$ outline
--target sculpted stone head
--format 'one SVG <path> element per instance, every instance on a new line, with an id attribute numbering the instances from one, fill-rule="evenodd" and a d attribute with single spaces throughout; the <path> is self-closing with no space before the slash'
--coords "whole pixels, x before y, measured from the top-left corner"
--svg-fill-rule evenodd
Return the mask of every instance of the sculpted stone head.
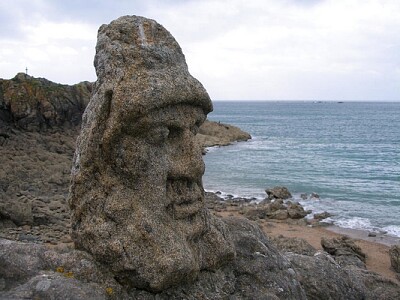
<path id="1" fill-rule="evenodd" d="M 200 82 L 190 75 L 181 48 L 169 32 L 155 21 L 135 16 L 125 16 L 99 28 L 95 65 L 98 78 L 93 95 L 83 117 L 82 131 L 78 139 L 72 172 L 72 182 L 69 201 L 72 212 L 72 236 L 77 248 L 90 252 L 98 261 L 107 266 L 121 283 L 153 291 L 159 291 L 181 282 L 194 280 L 201 269 L 216 269 L 234 256 L 234 251 L 227 231 L 222 223 L 210 215 L 205 207 L 202 180 L 204 169 L 200 148 L 194 138 L 199 127 L 212 109 L 210 98 Z"/>

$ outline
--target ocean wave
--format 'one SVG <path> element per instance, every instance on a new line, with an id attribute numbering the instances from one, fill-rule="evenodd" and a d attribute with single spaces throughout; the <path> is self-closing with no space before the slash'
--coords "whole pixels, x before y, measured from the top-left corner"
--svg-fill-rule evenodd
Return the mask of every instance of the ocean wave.
<path id="1" fill-rule="evenodd" d="M 392 225 L 388 226 L 382 228 L 388 235 L 397 236 L 395 237 L 400 237 L 400 226 L 399 226 Z"/>
<path id="2" fill-rule="evenodd" d="M 373 231 L 377 231 L 377 228 L 373 227 L 371 223 L 370 219 L 358 217 L 352 217 L 354 218 L 342 219 L 338 219 L 333 221 L 333 224 L 339 227 L 351 229 L 355 229 Z"/>

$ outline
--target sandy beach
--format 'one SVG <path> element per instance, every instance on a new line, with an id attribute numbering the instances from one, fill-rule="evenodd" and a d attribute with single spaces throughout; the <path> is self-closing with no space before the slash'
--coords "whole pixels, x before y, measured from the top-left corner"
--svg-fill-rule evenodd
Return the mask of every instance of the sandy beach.
<path id="1" fill-rule="evenodd" d="M 305 240 L 312 246 L 318 250 L 323 250 L 321 244 L 321 238 L 334 238 L 346 235 L 354 239 L 357 244 L 367 256 L 366 261 L 366 265 L 367 269 L 377 273 L 400 284 L 399 275 L 391 269 L 389 254 L 390 245 L 400 243 L 400 239 L 388 236 L 379 235 L 376 237 L 368 237 L 368 232 L 357 230 L 353 230 L 341 228 L 334 226 L 316 226 L 306 225 L 306 223 L 301 221 L 294 221 L 265 220 L 259 219 L 257 222 L 269 238 L 276 237 L 280 235 L 291 238 L 300 238 Z M 223 217 L 233 216 L 238 217 L 244 217 L 235 210 L 226 209 L 228 210 L 215 212 L 216 215 Z"/>

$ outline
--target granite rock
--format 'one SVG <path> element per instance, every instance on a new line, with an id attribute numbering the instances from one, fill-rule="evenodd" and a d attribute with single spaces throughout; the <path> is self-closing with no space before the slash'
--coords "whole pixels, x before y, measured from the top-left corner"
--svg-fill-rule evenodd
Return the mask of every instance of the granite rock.
<path id="1" fill-rule="evenodd" d="M 234 249 L 225 224 L 210 215 L 205 207 L 202 180 L 204 169 L 200 147 L 194 139 L 208 112 L 212 111 L 212 103 L 202 84 L 190 75 L 181 48 L 169 32 L 153 20 L 134 16 L 125 16 L 99 28 L 96 50 L 95 65 L 98 77 L 92 97 L 84 113 L 81 133 L 78 138 L 72 173 L 72 182 L 69 201 L 72 212 L 72 237 L 78 249 L 86 250 L 113 272 L 121 284 L 151 291 L 160 291 L 177 284 L 194 281 L 201 270 L 214 270 L 234 258 Z"/>
<path id="2" fill-rule="evenodd" d="M 291 198 L 292 198 L 292 196 L 288 189 L 286 187 L 276 186 L 277 187 L 270 188 L 265 190 L 266 194 L 267 193 L 269 201 L 270 200 L 277 199 L 281 199 L 285 200 Z"/>
<path id="3" fill-rule="evenodd" d="M 31 131 L 45 130 L 62 126 L 75 126 L 80 123 L 82 114 L 87 104 L 92 88 L 92 84 L 88 82 L 84 82 L 71 86 L 54 83 L 44 78 L 35 78 L 24 73 L 20 73 L 10 80 L 0 79 L 0 124 L 1 131 L 5 131 L 9 126 Z M 6 132 L 0 132 L 3 136 Z"/>
<path id="4" fill-rule="evenodd" d="M 378 274 L 359 267 L 353 264 L 344 264 L 340 263 L 333 257 L 327 253 L 322 251 L 317 253 L 313 256 L 303 255 L 292 253 L 286 253 L 285 256 L 291 263 L 305 292 L 308 299 L 320 299 L 343 300 L 360 299 L 383 299 L 392 300 L 399 299 L 400 295 L 400 288 L 399 284 Z"/>
<path id="5" fill-rule="evenodd" d="M 326 238 L 321 238 L 321 244 L 324 250 L 333 256 L 338 263 L 344 266 L 350 265 L 354 265 L 361 268 L 365 268 L 366 255 L 359 246 L 355 244 L 355 241 L 347 236 L 344 236 L 330 239 Z"/>
<path id="6" fill-rule="evenodd" d="M 389 254 L 392 268 L 397 272 L 400 273 L 400 245 L 393 245 L 389 250 Z"/>

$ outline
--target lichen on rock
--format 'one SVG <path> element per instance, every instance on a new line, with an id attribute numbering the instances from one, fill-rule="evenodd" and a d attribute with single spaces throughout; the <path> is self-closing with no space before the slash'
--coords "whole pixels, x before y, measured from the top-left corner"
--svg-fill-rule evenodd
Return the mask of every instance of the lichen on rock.
<path id="1" fill-rule="evenodd" d="M 92 97 L 84 114 L 81 134 L 78 139 L 72 173 L 72 184 L 69 202 L 72 210 L 72 236 L 77 248 L 90 252 L 100 262 L 110 268 L 121 283 L 152 291 L 160 291 L 178 283 L 195 280 L 201 270 L 212 270 L 233 259 L 234 251 L 226 226 L 219 220 L 211 216 L 205 207 L 202 180 L 204 165 L 201 155 L 201 149 L 195 140 L 195 136 L 207 113 L 212 110 L 212 103 L 202 84 L 190 75 L 181 49 L 170 33 L 155 21 L 135 16 L 122 17 L 99 29 L 95 60 L 95 65 L 98 77 Z"/>

